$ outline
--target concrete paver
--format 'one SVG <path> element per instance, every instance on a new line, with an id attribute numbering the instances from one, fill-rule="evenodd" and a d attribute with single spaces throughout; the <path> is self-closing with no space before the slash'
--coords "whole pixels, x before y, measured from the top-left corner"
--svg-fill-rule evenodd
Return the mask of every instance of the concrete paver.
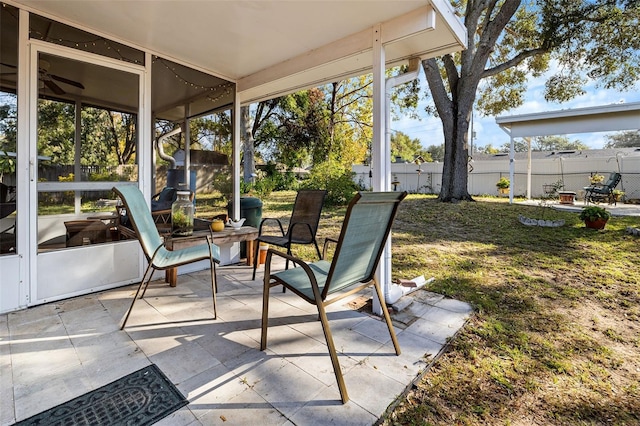
<path id="1" fill-rule="evenodd" d="M 0 316 L 1 425 L 9 425 L 99 387 L 152 363 L 157 364 L 187 398 L 190 404 L 157 423 L 165 425 L 247 424 L 259 421 L 264 424 L 293 425 L 321 424 L 366 425 L 374 423 L 443 349 L 447 341 L 461 328 L 472 313 L 470 305 L 421 290 L 412 293 L 413 301 L 404 312 L 395 313 L 394 323 L 403 354 L 396 356 L 384 322 L 372 315 L 352 309 L 354 299 L 370 297 L 370 292 L 354 295 L 331 307 L 328 314 L 346 384 L 351 400 L 342 405 L 321 326 L 312 305 L 301 305 L 298 297 L 279 288 L 272 289 L 267 351 L 259 351 L 262 290 L 261 273 L 251 282 L 251 268 L 232 264 L 218 269 L 218 319 L 214 320 L 210 295 L 203 292 L 208 270 L 180 276 L 176 289 L 157 281 L 152 283 L 144 299 L 137 302 L 126 329 L 119 331 L 119 321 L 130 303 L 135 285 L 44 305 Z"/>

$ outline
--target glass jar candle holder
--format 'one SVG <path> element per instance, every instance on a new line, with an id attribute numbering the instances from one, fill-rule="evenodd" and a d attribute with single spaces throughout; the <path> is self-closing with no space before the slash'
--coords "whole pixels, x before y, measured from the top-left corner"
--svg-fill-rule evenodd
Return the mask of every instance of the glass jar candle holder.
<path id="1" fill-rule="evenodd" d="M 194 205 L 190 198 L 191 193 L 188 191 L 177 191 L 177 200 L 172 203 L 171 214 L 172 236 L 189 236 L 193 234 L 194 222 Z"/>

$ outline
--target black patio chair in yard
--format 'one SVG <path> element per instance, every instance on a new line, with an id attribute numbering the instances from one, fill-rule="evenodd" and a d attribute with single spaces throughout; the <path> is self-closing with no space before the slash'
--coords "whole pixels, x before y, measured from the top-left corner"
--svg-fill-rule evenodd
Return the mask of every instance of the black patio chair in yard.
<path id="1" fill-rule="evenodd" d="M 610 204 L 615 203 L 615 198 L 613 195 L 613 191 L 621 180 L 621 174 L 616 172 L 611 172 L 606 182 L 602 185 L 592 185 L 588 187 L 584 187 L 585 193 L 585 204 L 591 202 L 595 204 L 606 201 Z"/>
<path id="2" fill-rule="evenodd" d="M 363 192 L 357 194 L 349 204 L 338 240 L 327 239 L 324 249 L 326 255 L 327 244 L 335 243 L 336 247 L 331 263 L 325 259 L 309 263 L 288 254 L 270 248 L 267 252 L 264 279 L 261 337 L 261 350 L 265 350 L 267 346 L 268 314 L 271 287 L 281 285 L 311 304 L 316 305 L 343 403 L 349 400 L 347 391 L 340 367 L 326 312 L 325 307 L 365 288 L 374 285 L 397 356 L 400 354 L 400 349 L 379 283 L 375 280 L 374 275 L 388 237 L 400 203 L 406 196 L 407 192 Z M 293 262 L 301 267 L 271 273 L 271 261 L 275 255 Z"/>
<path id="3" fill-rule="evenodd" d="M 296 244 L 305 245 L 314 243 L 319 259 L 322 258 L 316 239 L 316 234 L 325 197 L 326 197 L 326 190 L 300 190 L 297 195 L 287 229 L 286 233 L 280 220 L 275 218 L 263 218 L 260 224 L 255 253 L 252 280 L 255 280 L 256 271 L 257 267 L 260 242 L 280 247 L 287 248 L 287 254 L 291 255 L 291 245 Z M 263 234 L 263 227 L 270 222 L 276 222 L 280 231 L 280 235 L 267 235 Z M 288 269 L 288 259 L 286 262 L 286 269 Z"/>

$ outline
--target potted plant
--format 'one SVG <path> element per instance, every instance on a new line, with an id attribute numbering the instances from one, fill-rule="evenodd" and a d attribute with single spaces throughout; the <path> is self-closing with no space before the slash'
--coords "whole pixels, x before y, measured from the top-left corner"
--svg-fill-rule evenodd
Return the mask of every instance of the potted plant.
<path id="1" fill-rule="evenodd" d="M 589 180 L 592 187 L 593 186 L 602 185 L 602 184 L 604 181 L 604 176 L 596 173 L 589 176 Z"/>
<path id="2" fill-rule="evenodd" d="M 586 206 L 581 212 L 579 216 L 581 220 L 585 221 L 585 226 L 589 228 L 596 229 L 603 229 L 611 215 L 607 210 L 601 207 L 597 206 Z"/>
<path id="3" fill-rule="evenodd" d="M 510 186 L 510 182 L 509 179 L 503 176 L 499 180 L 496 184 L 496 186 L 498 189 L 500 194 L 507 194 Z"/>
<path id="4" fill-rule="evenodd" d="M 611 195 L 614 202 L 615 202 L 619 201 L 621 197 L 625 194 L 624 191 L 618 189 L 614 189 Z"/>

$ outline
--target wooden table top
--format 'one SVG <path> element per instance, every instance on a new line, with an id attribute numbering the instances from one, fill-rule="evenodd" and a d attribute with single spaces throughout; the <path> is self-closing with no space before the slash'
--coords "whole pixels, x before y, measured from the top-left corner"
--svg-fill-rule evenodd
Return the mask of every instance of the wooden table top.
<path id="1" fill-rule="evenodd" d="M 209 225 L 209 221 L 198 219 L 194 222 L 194 231 L 191 236 L 181 237 L 166 236 L 165 241 L 165 245 L 167 249 L 172 250 L 175 248 L 182 248 L 195 245 L 200 244 L 203 237 L 211 236 L 213 244 L 220 244 L 245 241 L 251 241 L 257 239 L 259 230 L 257 228 L 249 226 L 243 226 L 239 229 L 235 229 L 230 226 L 226 226 L 222 231 L 214 232 L 210 231 Z"/>

